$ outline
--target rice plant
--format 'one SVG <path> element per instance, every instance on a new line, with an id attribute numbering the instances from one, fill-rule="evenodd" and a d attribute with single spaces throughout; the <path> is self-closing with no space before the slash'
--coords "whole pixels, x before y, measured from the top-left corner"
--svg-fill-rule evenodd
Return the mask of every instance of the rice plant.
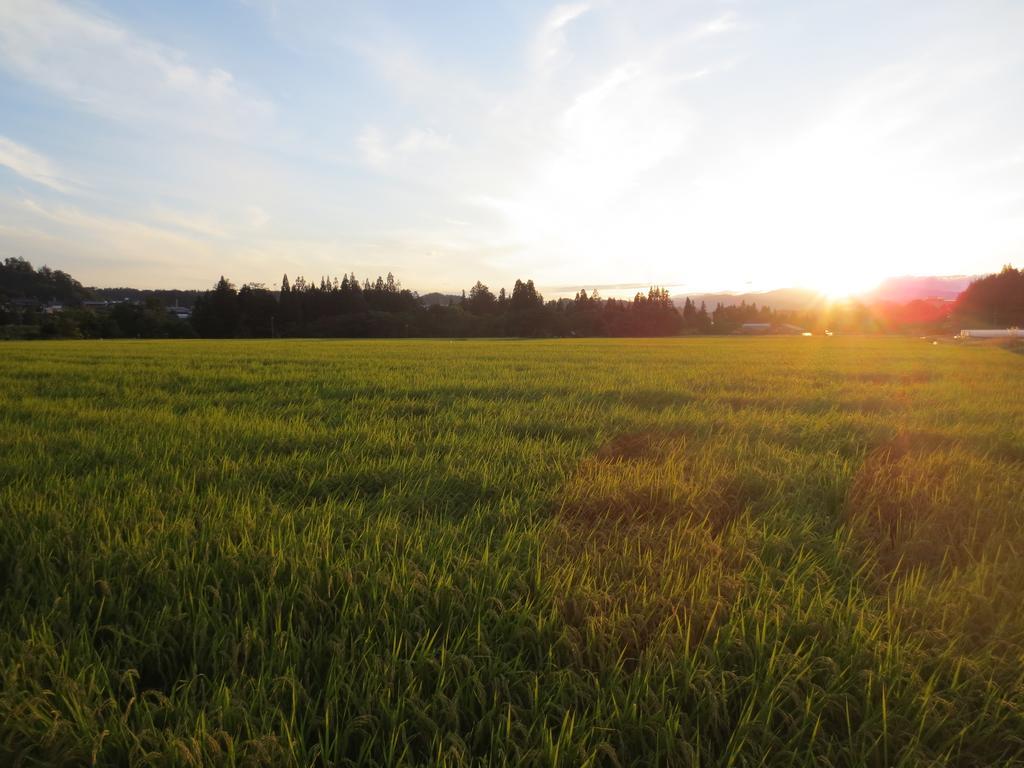
<path id="1" fill-rule="evenodd" d="M 0 765 L 393 765 L 426 766 L 1024 765 L 1024 404 L 1019 389 L 1024 358 L 1000 348 L 926 344 L 912 339 L 825 338 L 507 341 L 296 341 L 4 343 L 0 354 Z"/>

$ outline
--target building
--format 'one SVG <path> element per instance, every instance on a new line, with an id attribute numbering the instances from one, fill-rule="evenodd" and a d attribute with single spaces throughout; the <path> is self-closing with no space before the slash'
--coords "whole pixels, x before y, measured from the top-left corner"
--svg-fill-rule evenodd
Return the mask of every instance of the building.
<path id="1" fill-rule="evenodd" d="M 738 333 L 752 335 L 777 334 L 799 335 L 806 334 L 805 330 L 801 327 L 785 323 L 744 323 L 739 328 Z"/>
<path id="2" fill-rule="evenodd" d="M 969 338 L 1024 338 L 1024 330 L 1016 328 L 1010 328 L 1006 329 L 962 329 L 957 337 L 962 339 Z"/>

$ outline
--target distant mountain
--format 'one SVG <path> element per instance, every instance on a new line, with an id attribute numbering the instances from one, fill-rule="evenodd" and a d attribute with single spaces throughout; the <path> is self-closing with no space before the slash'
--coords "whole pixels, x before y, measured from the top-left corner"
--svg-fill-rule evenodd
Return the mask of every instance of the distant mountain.
<path id="1" fill-rule="evenodd" d="M 438 292 L 432 292 L 420 296 L 419 299 L 422 305 L 426 307 L 437 305 L 444 306 L 455 303 L 461 300 L 461 295 L 445 294 Z"/>
<path id="2" fill-rule="evenodd" d="M 916 299 L 935 298 L 954 300 L 973 281 L 980 276 L 931 276 L 923 277 L 905 276 L 888 278 L 875 289 L 865 294 L 864 298 L 869 300 L 905 303 Z"/>
<path id="3" fill-rule="evenodd" d="M 903 276 L 885 279 L 878 287 L 854 298 L 867 303 L 884 302 L 905 303 L 918 299 L 939 298 L 952 301 L 978 276 Z M 710 310 L 720 303 L 726 306 L 755 303 L 759 306 L 766 305 L 777 310 L 804 310 L 827 301 L 823 294 L 808 289 L 790 288 L 761 292 L 688 294 L 698 306 L 703 300 Z M 674 302 L 681 308 L 687 295 L 681 294 L 674 297 Z"/>
<path id="4" fill-rule="evenodd" d="M 739 305 L 743 303 L 761 306 L 766 305 L 773 309 L 788 310 L 803 310 L 825 301 L 823 295 L 809 289 L 789 288 L 761 292 L 739 293 L 720 293 L 688 294 L 689 298 L 699 306 L 704 301 L 709 311 L 713 310 L 718 303 L 728 306 Z M 673 298 L 675 304 L 682 307 L 688 295 L 678 295 Z"/>

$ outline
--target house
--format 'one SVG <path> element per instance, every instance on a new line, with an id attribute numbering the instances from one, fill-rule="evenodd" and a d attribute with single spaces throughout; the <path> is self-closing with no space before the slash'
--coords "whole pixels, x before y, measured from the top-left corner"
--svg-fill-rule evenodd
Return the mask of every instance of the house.
<path id="1" fill-rule="evenodd" d="M 1017 328 L 1010 328 L 1006 329 L 962 329 L 957 337 L 962 339 L 969 338 L 1024 338 L 1024 330 Z"/>
<path id="2" fill-rule="evenodd" d="M 136 303 L 125 298 L 120 300 L 91 300 L 82 302 L 82 307 L 89 310 L 96 311 L 108 311 L 120 304 L 127 304 Z"/>
<path id="3" fill-rule="evenodd" d="M 755 334 L 785 334 L 798 335 L 807 333 L 803 328 L 791 324 L 783 323 L 744 323 L 739 328 L 738 333 L 754 335 Z"/>

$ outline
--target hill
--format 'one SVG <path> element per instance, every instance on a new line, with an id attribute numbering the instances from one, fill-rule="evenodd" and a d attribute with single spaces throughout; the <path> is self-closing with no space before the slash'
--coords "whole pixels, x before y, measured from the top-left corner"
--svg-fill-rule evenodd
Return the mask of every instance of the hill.
<path id="1" fill-rule="evenodd" d="M 426 307 L 435 306 L 445 306 L 456 303 L 462 299 L 461 295 L 451 294 L 447 294 L 439 292 L 431 292 L 426 294 L 419 296 L 419 300 L 422 305 Z"/>
<path id="2" fill-rule="evenodd" d="M 875 289 L 863 295 L 873 300 L 905 303 L 917 299 L 938 298 L 954 301 L 970 284 L 980 276 L 906 276 L 890 278 L 884 281 Z"/>
<path id="3" fill-rule="evenodd" d="M 977 276 L 962 276 L 904 276 L 888 278 L 872 290 L 854 297 L 865 303 L 872 304 L 880 302 L 905 303 L 921 299 L 939 298 L 950 301 L 955 300 Z M 689 298 L 699 305 L 703 300 L 710 309 L 720 303 L 726 306 L 755 303 L 759 306 L 767 305 L 776 310 L 807 310 L 826 302 L 824 294 L 809 289 L 795 288 L 783 288 L 770 291 L 739 293 L 728 292 L 689 294 Z M 679 308 L 683 305 L 686 295 L 678 295 L 674 299 Z"/>
<path id="4" fill-rule="evenodd" d="M 29 261 L 12 256 L 0 263 L 0 300 L 25 300 L 42 303 L 52 302 L 56 304 L 77 305 L 91 297 L 89 289 L 85 288 L 68 274 L 60 270 L 52 270 L 45 266 L 35 269 Z"/>
<path id="5" fill-rule="evenodd" d="M 688 295 L 698 306 L 704 302 L 710 310 L 720 303 L 724 306 L 736 306 L 742 303 L 769 306 L 773 309 L 786 310 L 805 310 L 823 302 L 824 297 L 820 293 L 806 289 L 792 288 L 786 288 L 768 291 L 740 293 L 726 292 L 695 294 Z M 682 308 L 686 295 L 673 297 L 676 305 Z"/>

